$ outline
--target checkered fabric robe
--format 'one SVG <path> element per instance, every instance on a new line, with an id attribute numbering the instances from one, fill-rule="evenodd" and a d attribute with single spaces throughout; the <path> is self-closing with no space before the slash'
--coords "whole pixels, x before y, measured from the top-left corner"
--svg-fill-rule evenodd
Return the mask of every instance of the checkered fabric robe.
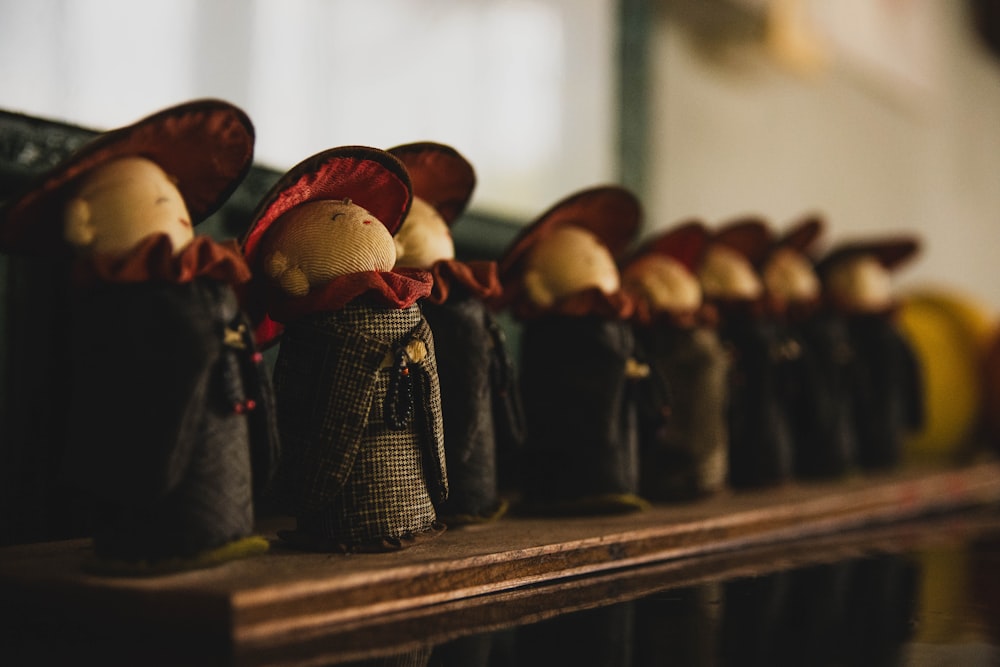
<path id="1" fill-rule="evenodd" d="M 436 518 L 434 504 L 448 497 L 440 397 L 432 334 L 417 305 L 403 308 L 352 303 L 340 311 L 311 314 L 286 325 L 274 373 L 283 456 L 276 483 L 281 497 L 298 519 L 298 530 L 312 538 L 349 549 L 374 543 L 404 540 L 434 529 Z M 422 341 L 428 353 L 423 360 L 409 365 L 413 383 L 414 413 L 402 430 L 391 429 L 384 419 L 384 407 L 393 370 L 385 362 L 412 341 Z"/>

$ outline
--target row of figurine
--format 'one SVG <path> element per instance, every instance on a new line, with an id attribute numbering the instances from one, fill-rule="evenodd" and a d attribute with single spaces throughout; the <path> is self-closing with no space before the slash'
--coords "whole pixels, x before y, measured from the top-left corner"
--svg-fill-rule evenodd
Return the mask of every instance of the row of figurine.
<path id="1" fill-rule="evenodd" d="M 266 495 L 296 526 L 278 535 L 290 547 L 326 551 L 395 550 L 437 535 L 447 526 L 496 520 L 514 497 L 523 511 L 544 514 L 619 512 L 641 509 L 657 501 L 776 483 L 798 476 L 836 476 L 854 467 L 890 467 L 898 460 L 900 435 L 920 423 L 919 371 L 893 320 L 889 272 L 918 249 L 912 238 L 845 245 L 816 262 L 811 254 L 823 222 L 811 217 L 778 236 L 763 220 L 745 219 L 711 229 L 696 220 L 679 224 L 640 244 L 641 204 L 625 187 L 603 186 L 582 189 L 552 206 L 518 234 L 499 261 L 457 261 L 450 232 L 477 185 L 473 166 L 452 147 L 425 141 L 388 150 L 348 145 L 318 152 L 287 171 L 259 203 L 242 241 L 217 242 L 192 230 L 230 196 L 253 163 L 254 130 L 245 112 L 221 100 L 194 100 L 97 136 L 6 204 L 0 224 L 0 251 L 66 259 L 73 291 L 73 380 L 64 471 L 93 501 L 95 566 L 117 572 L 147 572 L 204 565 L 261 552 L 269 543 L 255 532 L 254 499 Z M 507 309 L 521 324 L 519 364 L 513 363 L 495 313 Z M 260 351 L 280 343 L 272 371 Z"/>

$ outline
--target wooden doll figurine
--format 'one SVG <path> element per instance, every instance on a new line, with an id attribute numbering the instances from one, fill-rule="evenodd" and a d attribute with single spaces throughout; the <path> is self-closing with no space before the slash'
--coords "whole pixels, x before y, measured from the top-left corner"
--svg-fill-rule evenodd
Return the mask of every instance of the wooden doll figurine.
<path id="1" fill-rule="evenodd" d="M 520 375 L 526 422 L 522 484 L 526 509 L 548 513 L 592 513 L 629 511 L 645 507 L 647 502 L 638 496 L 639 468 L 634 382 L 649 371 L 636 361 L 634 340 L 629 321 L 633 302 L 620 290 L 620 279 L 615 261 L 634 236 L 640 222 L 640 205 L 632 193 L 615 185 L 583 190 L 557 203 L 517 236 L 501 260 L 501 281 L 514 316 L 523 322 Z"/>
<path id="2" fill-rule="evenodd" d="M 800 347 L 799 361 L 787 387 L 785 398 L 793 432 L 795 476 L 802 478 L 827 478 L 842 475 L 854 464 L 855 436 L 850 398 L 850 381 L 853 354 L 844 319 L 823 306 L 821 285 L 814 266 L 813 249 L 823 230 L 823 220 L 816 216 L 807 216 L 789 227 L 782 236 L 774 240 L 760 268 L 768 298 L 770 315 L 785 329 L 785 334 Z"/>
<path id="3" fill-rule="evenodd" d="M 916 356 L 897 326 L 894 317 L 896 304 L 890 274 L 920 250 L 918 240 L 904 237 L 894 237 L 841 244 L 826 255 L 817 266 L 829 307 L 846 322 L 853 356 L 850 391 L 856 437 L 856 462 L 862 469 L 884 469 L 897 465 L 901 459 L 904 436 L 921 428 L 924 419 L 922 377 Z"/>
<path id="4" fill-rule="evenodd" d="M 260 203 L 243 245 L 249 264 L 260 278 L 249 300 L 261 305 L 251 311 L 259 321 L 263 345 L 282 340 L 273 373 L 284 456 L 275 483 L 278 499 L 297 518 L 297 530 L 278 533 L 293 546 L 322 551 L 365 551 L 398 549 L 441 532 L 434 505 L 447 497 L 440 398 L 432 333 L 416 301 L 430 294 L 432 282 L 428 271 L 391 271 L 397 258 L 393 237 L 411 206 L 411 181 L 403 164 L 387 152 L 368 147 L 348 146 L 326 150 L 302 161 L 285 174 Z"/>
<path id="5" fill-rule="evenodd" d="M 735 488 L 759 487 L 787 481 L 792 475 L 793 444 L 787 408 L 783 400 L 788 380 L 798 356 L 798 349 L 765 312 L 764 285 L 755 267 L 769 247 L 771 236 L 766 223 L 753 217 L 726 223 L 715 232 L 702 260 L 698 274 L 706 298 L 718 311 L 720 338 L 732 353 L 728 411 L 729 433 L 729 484 Z"/>
<path id="6" fill-rule="evenodd" d="M 252 164 L 253 128 L 243 112 L 223 102 L 202 99 L 162 111 L 130 126 L 102 134 L 45 176 L 26 194 L 11 203 L 3 219 L 0 246 L 13 252 L 59 253 L 65 240 L 75 250 L 73 327 L 74 361 L 66 466 L 70 479 L 94 499 L 94 546 L 99 570 L 145 574 L 196 567 L 266 550 L 267 541 L 253 534 L 252 476 L 265 480 L 277 446 L 268 381 L 247 320 L 239 308 L 233 287 L 248 280 L 251 274 L 234 242 L 226 246 L 193 234 L 193 229 L 230 195 Z"/>
<path id="7" fill-rule="evenodd" d="M 674 500 L 689 499 L 719 491 L 726 485 L 728 466 L 728 439 L 726 417 L 729 359 L 720 342 L 713 322 L 706 320 L 701 289 L 695 272 L 708 239 L 708 230 L 700 221 L 691 221 L 676 226 L 648 240 L 627 259 L 622 268 L 623 287 L 636 301 L 634 328 L 638 344 L 657 382 L 646 383 L 649 389 L 660 388 L 640 403 L 641 496 L 654 500 Z"/>
<path id="8" fill-rule="evenodd" d="M 438 508 L 439 518 L 449 526 L 486 522 L 503 516 L 508 505 L 498 492 L 497 446 L 513 449 L 515 445 L 503 439 L 518 430 L 510 410 L 505 409 L 516 390 L 501 329 L 489 309 L 489 303 L 497 300 L 502 290 L 495 261 L 456 261 L 450 227 L 467 206 L 477 179 L 470 163 L 451 147 L 426 141 L 389 149 L 406 167 L 413 183 L 414 199 L 410 212 L 395 237 L 397 248 L 396 266 L 429 270 L 434 278 L 434 290 L 420 305 L 434 335 L 441 392 L 449 486 L 449 499 Z"/>

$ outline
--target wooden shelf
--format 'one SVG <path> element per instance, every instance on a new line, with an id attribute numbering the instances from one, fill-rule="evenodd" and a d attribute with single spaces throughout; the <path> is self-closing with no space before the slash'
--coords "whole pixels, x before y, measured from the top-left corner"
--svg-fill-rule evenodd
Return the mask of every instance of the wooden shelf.
<path id="1" fill-rule="evenodd" d="M 146 650 L 153 646 L 179 651 L 196 646 L 200 657 L 225 657 L 241 663 L 267 662 L 262 656 L 288 655 L 286 649 L 304 645 L 329 645 L 328 638 L 338 635 L 342 649 L 355 656 L 386 645 L 373 629 L 391 619 L 394 624 L 437 616 L 452 618 L 451 633 L 499 622 L 497 610 L 483 611 L 503 598 L 505 613 L 543 613 L 538 604 L 570 605 L 565 590 L 584 590 L 613 580 L 615 591 L 678 572 L 692 562 L 723 564 L 739 553 L 778 553 L 803 540 L 1000 502 L 1000 465 L 992 461 L 949 470 L 907 471 L 881 476 L 859 476 L 833 483 L 795 484 L 756 492 L 729 493 L 690 504 L 656 506 L 646 512 L 608 517 L 564 518 L 507 518 L 487 526 L 449 531 L 436 540 L 397 553 L 353 555 L 314 554 L 291 551 L 276 543 L 268 554 L 201 571 L 141 579 L 93 576 L 80 570 L 91 546 L 84 540 L 28 545 L 0 549 L 0 605 L 8 628 L 23 628 L 25 635 L 39 638 L 32 648 L 43 646 L 45 629 L 68 641 L 74 632 L 91 644 L 101 635 L 119 645 L 124 637 L 134 638 Z M 267 537 L 282 526 L 279 522 L 260 527 Z M 392 634 L 403 642 L 406 632 Z"/>

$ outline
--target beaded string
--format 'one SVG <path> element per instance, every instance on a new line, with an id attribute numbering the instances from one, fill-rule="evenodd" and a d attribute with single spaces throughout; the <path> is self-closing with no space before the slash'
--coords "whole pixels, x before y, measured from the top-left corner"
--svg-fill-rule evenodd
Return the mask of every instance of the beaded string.
<path id="1" fill-rule="evenodd" d="M 405 429 L 411 418 L 414 410 L 413 397 L 413 381 L 407 359 L 406 347 L 402 347 L 395 352 L 395 358 L 390 371 L 388 391 L 384 404 L 384 420 L 389 429 L 399 431 Z"/>
<path id="2" fill-rule="evenodd" d="M 223 370 L 223 388 L 227 402 L 231 407 L 232 412 L 236 414 L 242 414 L 253 411 L 258 407 L 256 398 L 246 396 L 240 361 L 240 357 L 249 357 L 250 362 L 259 369 L 264 360 L 261 352 L 257 351 L 249 327 L 237 317 L 233 322 L 226 326 L 223 332 L 223 343 L 227 349 L 226 360 Z"/>

